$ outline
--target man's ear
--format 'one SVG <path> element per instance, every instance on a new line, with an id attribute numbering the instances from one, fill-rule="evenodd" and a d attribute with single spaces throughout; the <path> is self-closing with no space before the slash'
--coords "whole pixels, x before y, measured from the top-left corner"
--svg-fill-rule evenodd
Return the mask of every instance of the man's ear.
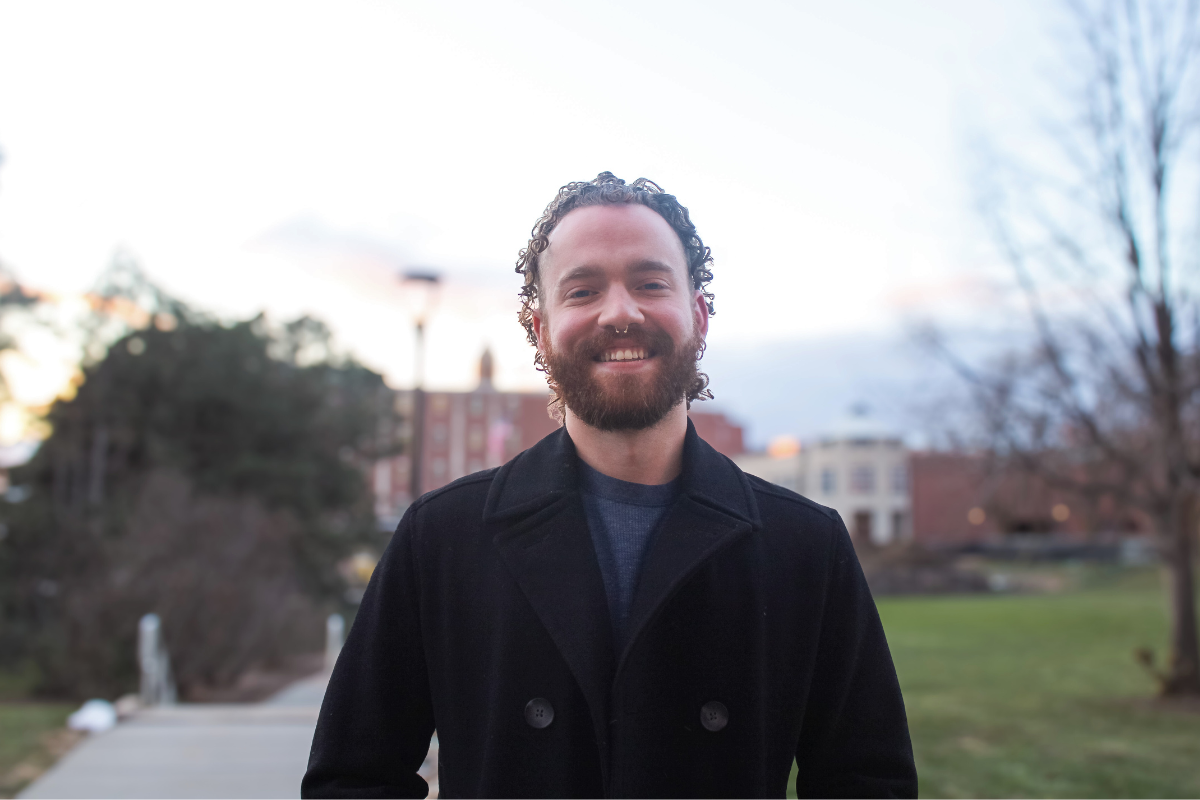
<path id="1" fill-rule="evenodd" d="M 695 326 L 700 333 L 702 338 L 706 338 L 709 327 L 709 314 L 707 301 L 700 289 L 694 290 L 694 301 L 693 306 Z"/>

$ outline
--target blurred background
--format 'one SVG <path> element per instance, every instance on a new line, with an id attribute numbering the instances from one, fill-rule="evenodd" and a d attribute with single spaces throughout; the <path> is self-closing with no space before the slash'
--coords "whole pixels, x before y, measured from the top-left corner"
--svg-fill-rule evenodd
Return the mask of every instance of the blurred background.
<path id="1" fill-rule="evenodd" d="M 1200 10 L 1188 0 L 780 3 L 632 2 L 30 3 L 0 3 L 0 796 L 283 796 L 297 793 L 325 674 L 394 524 L 415 495 L 504 462 L 551 431 L 546 387 L 518 321 L 516 254 L 559 185 L 610 170 L 628 181 L 645 175 L 682 200 L 714 254 L 715 310 L 704 363 L 716 398 L 691 409 L 700 434 L 747 470 L 838 510 L 847 523 L 880 607 L 907 703 L 923 796 L 1195 796 L 1200 793 L 1200 674 L 1194 574 L 1200 495 L 1200 84 Z M 236 762 L 235 776 L 220 784 L 210 765 Z"/>

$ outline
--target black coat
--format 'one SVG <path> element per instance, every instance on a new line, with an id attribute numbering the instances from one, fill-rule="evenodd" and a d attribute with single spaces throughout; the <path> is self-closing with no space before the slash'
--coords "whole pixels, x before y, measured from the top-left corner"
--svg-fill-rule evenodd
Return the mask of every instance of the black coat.
<path id="1" fill-rule="evenodd" d="M 747 474 L 700 439 L 688 423 L 681 497 L 665 516 L 640 572 L 624 652 L 614 652 L 608 605 L 577 485 L 577 455 L 566 430 L 558 430 L 502 467 L 470 476 L 424 496 L 408 510 L 375 571 L 326 691 L 302 788 L 304 797 L 424 797 L 427 785 L 417 774 L 435 727 L 438 731 L 440 786 L 442 797 L 722 797 L 784 795 L 793 757 L 799 762 L 797 793 L 802 796 L 916 796 L 916 777 L 902 698 L 881 624 L 843 523 L 836 512 Z"/>

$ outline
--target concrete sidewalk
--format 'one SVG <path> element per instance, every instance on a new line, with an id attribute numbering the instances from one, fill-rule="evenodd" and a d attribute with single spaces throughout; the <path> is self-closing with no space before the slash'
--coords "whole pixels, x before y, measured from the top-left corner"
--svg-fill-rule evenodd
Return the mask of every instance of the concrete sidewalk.
<path id="1" fill-rule="evenodd" d="M 22 798 L 279 798 L 298 797 L 327 675 L 318 675 L 292 685 L 264 703 L 236 705 L 185 704 L 145 709 L 107 733 L 91 735 L 18 796 Z M 436 736 L 421 774 L 431 783 L 432 797 L 436 797 Z"/>

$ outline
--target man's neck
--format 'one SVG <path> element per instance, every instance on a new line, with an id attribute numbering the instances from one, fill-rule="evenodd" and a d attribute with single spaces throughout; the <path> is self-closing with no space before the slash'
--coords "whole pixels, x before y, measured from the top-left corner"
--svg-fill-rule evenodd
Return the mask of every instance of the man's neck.
<path id="1" fill-rule="evenodd" d="M 680 403 L 655 425 L 645 429 L 629 431 L 603 431 L 588 425 L 572 414 L 568 408 L 566 412 L 566 426 L 580 458 L 589 466 L 607 476 L 629 482 L 650 485 L 665 484 L 678 477 L 682 470 L 683 450 L 687 427 L 687 409 L 685 403 Z"/>

